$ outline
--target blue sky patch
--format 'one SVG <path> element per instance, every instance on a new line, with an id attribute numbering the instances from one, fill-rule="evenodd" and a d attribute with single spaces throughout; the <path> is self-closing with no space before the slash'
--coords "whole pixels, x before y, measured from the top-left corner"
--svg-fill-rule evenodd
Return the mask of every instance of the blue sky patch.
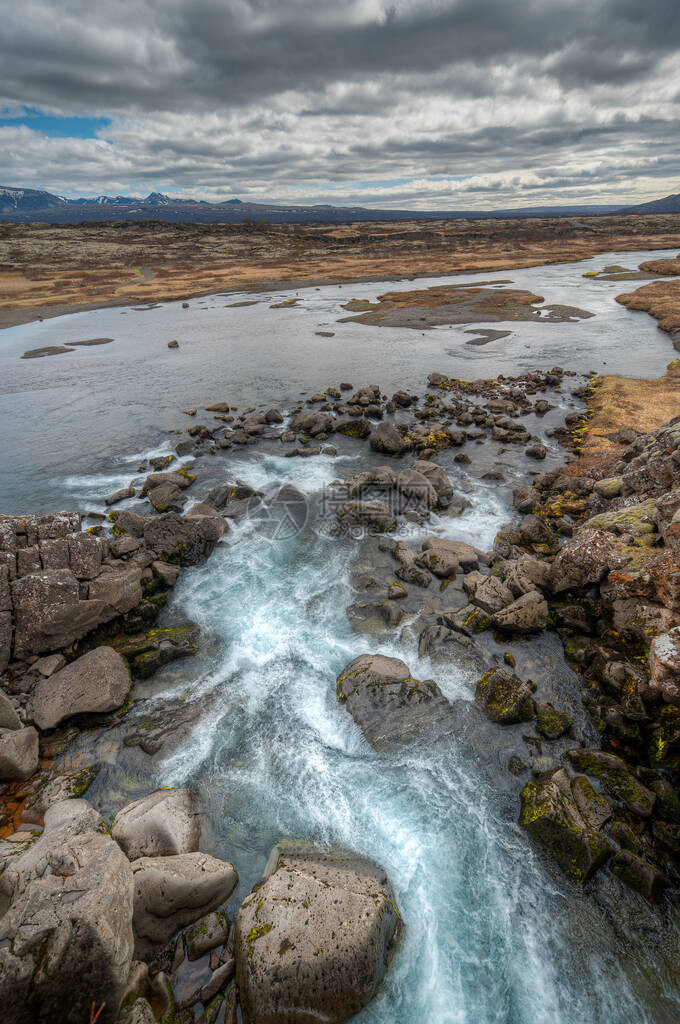
<path id="1" fill-rule="evenodd" d="M 73 117 L 48 115 L 35 108 L 25 108 L 20 112 L 14 113 L 0 112 L 0 127 L 24 125 L 49 137 L 62 138 L 97 138 L 100 131 L 108 126 L 111 122 L 110 118 L 98 117 Z"/>

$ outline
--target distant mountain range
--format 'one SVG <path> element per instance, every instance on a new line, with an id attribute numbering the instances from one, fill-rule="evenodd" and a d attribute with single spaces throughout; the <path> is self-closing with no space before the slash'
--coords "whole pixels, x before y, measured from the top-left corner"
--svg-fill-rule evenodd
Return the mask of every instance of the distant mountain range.
<path id="1" fill-rule="evenodd" d="M 609 205 L 594 205 L 537 207 L 483 211 L 425 211 L 373 209 L 358 207 L 338 207 L 327 204 L 315 205 L 281 205 L 273 203 L 255 203 L 232 199 L 219 203 L 175 198 L 154 191 L 144 198 L 123 196 L 69 199 L 46 191 L 7 187 L 0 187 L 0 220 L 11 221 L 62 223 L 78 223 L 86 221 L 133 221 L 156 220 L 197 223 L 243 223 L 247 221 L 264 221 L 272 223 L 386 221 L 408 219 L 458 219 L 589 215 L 609 213 L 680 213 L 680 195 L 675 195 L 649 203 L 622 209 Z"/>

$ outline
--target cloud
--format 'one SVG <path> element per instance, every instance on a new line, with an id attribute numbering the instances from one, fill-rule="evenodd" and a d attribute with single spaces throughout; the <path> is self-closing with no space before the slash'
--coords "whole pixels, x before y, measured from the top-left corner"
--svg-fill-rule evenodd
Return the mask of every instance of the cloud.
<path id="1" fill-rule="evenodd" d="M 0 182 L 49 188 L 67 194 L 168 190 L 203 198 L 229 197 L 441 208 L 581 202 L 628 202 L 678 190 L 677 146 L 680 87 L 680 23 L 673 0 L 521 0 L 344 0 L 120 0 L 115 4 L 94 0 L 28 0 L 5 11 L 0 45 L 0 109 L 15 113 L 27 106 L 53 115 L 108 119 L 96 138 L 52 138 L 21 123 L 0 126 Z"/>

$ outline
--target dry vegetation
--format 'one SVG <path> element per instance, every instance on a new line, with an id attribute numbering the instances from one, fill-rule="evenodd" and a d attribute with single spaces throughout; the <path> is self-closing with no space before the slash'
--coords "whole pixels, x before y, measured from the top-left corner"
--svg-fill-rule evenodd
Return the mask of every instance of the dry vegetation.
<path id="1" fill-rule="evenodd" d="M 161 222 L 129 222 L 62 225 L 0 223 L 0 326 L 97 306 L 162 301 L 221 291 L 259 290 L 273 286 L 449 274 L 465 271 L 496 271 L 580 259 L 611 250 L 669 248 L 680 246 L 680 218 L 670 215 L 530 219 L 372 222 L 360 224 L 198 225 Z"/>

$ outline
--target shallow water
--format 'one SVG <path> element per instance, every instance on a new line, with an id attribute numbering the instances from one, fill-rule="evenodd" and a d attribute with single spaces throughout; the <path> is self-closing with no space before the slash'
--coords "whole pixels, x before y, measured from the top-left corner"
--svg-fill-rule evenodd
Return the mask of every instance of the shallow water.
<path id="1" fill-rule="evenodd" d="M 183 571 L 172 603 L 217 641 L 209 655 L 159 676 L 144 691 L 150 702 L 179 694 L 202 700 L 206 711 L 187 739 L 151 758 L 117 748 L 110 734 L 91 741 L 107 763 L 88 795 L 105 813 L 158 784 L 195 786 L 207 818 L 202 848 L 233 861 L 241 880 L 232 908 L 261 876 L 270 849 L 283 834 L 342 844 L 371 856 L 388 870 L 406 926 L 405 937 L 377 999 L 354 1019 L 363 1024 L 629 1024 L 669 1024 L 680 1016 L 676 982 L 678 935 L 660 911 L 648 908 L 606 876 L 581 894 L 537 852 L 517 824 L 519 786 L 492 750 L 476 749 L 455 736 L 438 748 L 382 757 L 373 752 L 335 694 L 335 676 L 352 657 L 369 649 L 405 658 L 416 678 L 434 677 L 450 699 L 472 701 L 476 676 L 465 664 L 422 661 L 408 632 L 377 641 L 352 632 L 344 609 L 353 599 L 349 574 L 359 546 L 327 537 L 317 500 L 323 487 L 370 462 L 366 447 L 342 440 L 337 458 L 284 459 L 268 448 L 203 459 L 215 478 L 239 477 L 257 487 L 290 481 L 309 498 L 309 518 L 301 534 L 273 544 L 247 522 L 234 528 L 204 567 Z M 376 295 L 387 286 L 369 285 L 306 291 L 301 308 L 269 311 L 268 304 L 224 311 L 233 297 L 192 302 L 190 312 L 174 304 L 135 317 L 157 318 L 155 330 L 181 338 L 182 372 L 146 320 L 109 310 L 18 329 L 0 347 L 11 370 L 0 399 L 6 442 L 1 459 L 13 455 L 13 476 L 2 498 L 11 508 L 97 502 L 133 475 L 140 460 L 140 438 L 155 445 L 163 439 L 159 428 L 178 425 L 177 409 L 204 400 L 290 402 L 299 390 L 346 378 L 357 385 L 377 380 L 387 392 L 401 385 L 421 392 L 432 369 L 472 378 L 555 364 L 656 376 L 672 358 L 672 347 L 650 318 L 632 315 L 612 302 L 621 285 L 582 280 L 582 272 L 615 262 L 637 265 L 647 254 L 613 254 L 580 264 L 499 275 L 557 301 L 592 310 L 597 317 L 572 325 L 520 324 L 509 339 L 478 348 L 465 345 L 464 328 L 418 333 L 339 324 L 334 340 L 314 337 L 320 323 L 335 322 L 344 295 Z M 506 486 L 491 488 L 479 480 L 483 466 L 458 467 L 447 452 L 442 458 L 457 486 L 464 486 L 474 506 L 458 519 L 438 518 L 432 528 L 486 548 L 509 513 L 509 492 L 518 457 L 508 455 Z M 116 336 L 114 345 L 17 365 L 16 352 L 73 338 L 76 323 L 79 337 Z M 8 419 L 8 401 L 34 411 L 21 432 Z M 96 415 L 108 375 L 118 401 Z M 525 642 L 527 651 L 550 642 Z M 60 443 L 58 465 L 49 460 Z M 116 316 L 125 326 L 112 334 Z"/>
<path id="2" fill-rule="evenodd" d="M 587 261 L 499 273 L 364 284 L 335 285 L 254 296 L 258 304 L 234 309 L 230 304 L 248 298 L 240 293 L 194 299 L 186 311 L 178 301 L 147 310 L 109 308 L 28 324 L 0 332 L 0 474 L 4 512 L 49 510 L 57 507 L 61 481 L 68 476 L 91 474 L 109 466 L 113 474 L 119 454 L 139 452 L 159 443 L 167 430 L 187 428 L 181 410 L 225 400 L 242 407 L 259 403 L 288 405 L 297 395 L 347 378 L 357 386 L 376 381 L 389 393 L 401 386 L 421 392 L 430 371 L 472 379 L 560 365 L 583 372 L 588 369 L 651 377 L 659 375 L 675 355 L 668 339 L 647 314 L 629 312 L 614 301 L 616 294 L 635 288 L 635 283 L 607 282 L 581 276 L 617 262 L 632 267 L 665 252 L 609 253 Z M 390 289 L 419 289 L 439 284 L 505 280 L 543 296 L 546 302 L 573 305 L 596 314 L 590 319 L 565 324 L 519 323 L 485 325 L 512 329 L 510 336 L 479 347 L 471 344 L 470 325 L 436 328 L 426 332 L 336 322 L 348 313 L 341 306 L 351 297 L 370 298 Z M 21 360 L 27 350 L 97 337 L 112 337 L 113 343 L 40 359 Z M 269 306 L 287 297 L 300 298 L 296 307 L 273 309 Z M 168 351 L 167 342 L 178 338 L 181 348 Z M 318 337 L 318 330 L 334 331 L 334 338 Z"/>

